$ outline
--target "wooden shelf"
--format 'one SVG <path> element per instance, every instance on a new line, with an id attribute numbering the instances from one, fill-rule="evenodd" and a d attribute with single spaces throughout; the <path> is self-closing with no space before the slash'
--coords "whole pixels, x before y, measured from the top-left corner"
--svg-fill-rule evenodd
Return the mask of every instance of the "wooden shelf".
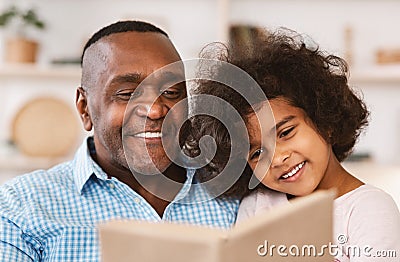
<path id="1" fill-rule="evenodd" d="M 39 78 L 53 78 L 76 79 L 80 79 L 81 75 L 81 68 L 76 65 L 45 65 L 23 64 L 4 64 L 0 66 L 0 78 L 28 77 Z"/>
<path id="2" fill-rule="evenodd" d="M 49 78 L 80 79 L 81 75 L 81 68 L 76 65 L 41 65 L 19 64 L 4 64 L 0 66 L 0 78 L 28 77 L 39 78 Z M 351 83 L 400 83 L 400 65 L 378 65 L 367 68 L 359 69 L 350 69 L 350 77 L 349 79 Z"/>
<path id="3" fill-rule="evenodd" d="M 400 65 L 379 65 L 367 68 L 363 69 L 356 70 L 358 69 L 350 69 L 350 77 L 349 79 L 351 83 L 356 83 L 356 84 L 360 83 L 364 84 L 365 83 L 371 83 L 376 84 L 374 83 L 385 84 L 398 84 L 400 88 Z"/>

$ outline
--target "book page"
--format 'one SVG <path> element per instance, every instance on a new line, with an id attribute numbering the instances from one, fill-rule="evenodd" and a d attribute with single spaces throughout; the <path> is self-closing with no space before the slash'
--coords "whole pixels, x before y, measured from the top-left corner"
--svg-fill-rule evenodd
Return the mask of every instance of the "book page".
<path id="1" fill-rule="evenodd" d="M 122 262 L 133 261 L 156 262 L 219 262 L 270 261 L 334 261 L 329 254 L 328 246 L 332 239 L 332 211 L 334 192 L 330 191 L 320 191 L 307 196 L 296 199 L 287 204 L 258 215 L 243 222 L 228 230 L 223 230 L 214 228 L 168 223 L 154 223 L 142 221 L 113 221 L 99 226 L 102 259 L 105 262 Z M 324 250 L 324 245 L 328 247 Z"/>

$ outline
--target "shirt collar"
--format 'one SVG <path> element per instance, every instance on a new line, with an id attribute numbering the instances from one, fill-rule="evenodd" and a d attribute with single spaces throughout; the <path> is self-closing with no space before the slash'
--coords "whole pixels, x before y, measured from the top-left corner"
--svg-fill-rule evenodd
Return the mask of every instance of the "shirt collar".
<path id="1" fill-rule="evenodd" d="M 92 159 L 91 154 L 95 154 L 95 150 L 93 141 L 93 137 L 87 137 L 77 151 L 74 158 L 73 162 L 73 166 L 74 180 L 77 190 L 82 194 L 83 188 L 93 175 L 102 180 L 106 180 L 108 176 L 96 162 Z M 186 174 L 187 178 L 182 188 L 179 192 L 174 199 L 174 202 L 181 200 L 187 196 L 191 188 L 193 181 L 195 173 L 195 169 L 187 169 Z"/>
<path id="2" fill-rule="evenodd" d="M 184 184 L 179 192 L 175 197 L 173 201 L 173 202 L 177 202 L 181 200 L 187 196 L 191 188 L 193 182 L 195 171 L 194 169 L 187 169 L 186 176 L 187 174 L 187 178 Z"/>
<path id="3" fill-rule="evenodd" d="M 73 165 L 74 181 L 78 191 L 81 193 L 84 186 L 89 180 L 93 174 L 98 178 L 103 179 L 107 178 L 106 174 L 91 157 L 90 152 L 94 151 L 93 142 L 93 137 L 87 137 L 79 148 L 76 153 L 73 161 Z"/>

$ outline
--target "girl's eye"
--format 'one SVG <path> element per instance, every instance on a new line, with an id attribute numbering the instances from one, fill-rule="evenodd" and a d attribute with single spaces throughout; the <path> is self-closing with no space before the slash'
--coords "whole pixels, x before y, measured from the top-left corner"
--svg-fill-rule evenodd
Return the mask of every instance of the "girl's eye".
<path id="1" fill-rule="evenodd" d="M 265 152 L 264 151 L 264 150 L 260 148 L 261 149 L 256 150 L 250 157 L 250 160 L 253 160 L 260 157 L 261 153 Z"/>
<path id="2" fill-rule="evenodd" d="M 289 128 L 285 130 L 284 130 L 279 134 L 279 138 L 282 138 L 287 136 L 293 131 L 295 127 L 294 126 Z"/>

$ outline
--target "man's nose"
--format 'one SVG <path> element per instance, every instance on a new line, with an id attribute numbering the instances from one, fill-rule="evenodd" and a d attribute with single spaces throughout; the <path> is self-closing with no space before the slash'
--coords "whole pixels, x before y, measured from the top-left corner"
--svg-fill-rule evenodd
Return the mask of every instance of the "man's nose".
<path id="1" fill-rule="evenodd" d="M 142 117 L 146 117 L 150 119 L 155 120 L 162 118 L 168 113 L 168 109 L 164 102 L 160 93 L 158 90 L 153 90 L 149 89 L 151 90 L 146 90 L 142 92 L 141 96 L 130 102 L 137 104 L 136 105 L 136 110 L 135 110 L 137 115 Z"/>

